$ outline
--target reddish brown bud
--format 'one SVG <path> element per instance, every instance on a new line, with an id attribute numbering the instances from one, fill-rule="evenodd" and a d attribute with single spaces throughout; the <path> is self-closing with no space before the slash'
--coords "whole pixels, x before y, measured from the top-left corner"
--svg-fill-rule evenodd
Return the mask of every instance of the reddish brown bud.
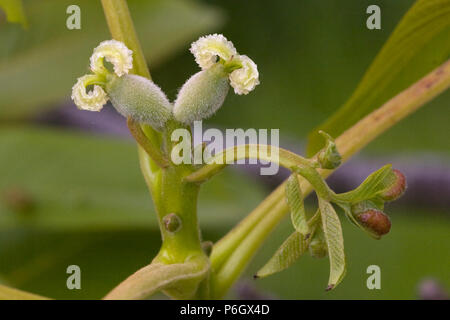
<path id="1" fill-rule="evenodd" d="M 385 235 L 389 232 L 391 227 L 391 223 L 389 218 L 386 214 L 381 211 L 373 209 L 369 209 L 357 215 L 356 218 L 363 227 L 364 227 L 369 231 L 379 236 Z"/>
<path id="2" fill-rule="evenodd" d="M 386 201 L 393 201 L 397 199 L 402 196 L 406 189 L 406 179 L 404 175 L 399 170 L 395 169 L 393 169 L 393 171 L 396 176 L 396 180 L 392 187 L 383 194 L 380 196 Z"/>

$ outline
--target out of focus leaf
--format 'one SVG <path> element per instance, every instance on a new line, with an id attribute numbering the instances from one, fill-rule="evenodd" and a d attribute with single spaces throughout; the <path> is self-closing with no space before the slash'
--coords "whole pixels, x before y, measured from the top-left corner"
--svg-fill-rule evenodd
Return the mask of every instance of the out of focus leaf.
<path id="1" fill-rule="evenodd" d="M 0 285 L 0 300 L 45 300 L 48 299 L 31 293 L 19 290 L 12 288 L 6 286 Z"/>
<path id="2" fill-rule="evenodd" d="M 448 59 L 450 55 L 450 0 L 418 0 L 404 16 L 366 73 L 351 97 L 343 106 L 324 123 L 310 133 L 307 151 L 308 155 L 313 155 L 324 145 L 317 130 L 323 130 L 336 137 L 372 111 L 379 107 L 384 103 Z"/>
<path id="3" fill-rule="evenodd" d="M 81 0 L 76 3 L 81 8 L 81 30 L 68 30 L 66 26 L 66 8 L 74 2 L 67 0 L 49 0 L 45 1 L 30 1 L 26 6 L 32 28 L 27 32 L 9 24 L 0 28 L 0 101 L 0 118 L 7 119 L 29 116 L 42 109 L 51 107 L 51 104 L 70 96 L 71 88 L 78 77 L 88 72 L 89 58 L 94 47 L 101 41 L 110 38 L 100 1 Z M 128 2 L 146 58 L 150 61 L 150 67 L 159 63 L 175 51 L 183 47 L 187 48 L 187 44 L 200 34 L 212 29 L 222 22 L 222 15 L 216 10 L 192 0 L 137 0 Z"/>
<path id="4" fill-rule="evenodd" d="M 346 267 L 343 238 L 342 229 L 340 221 L 332 205 L 327 201 L 319 197 L 319 205 L 324 234 L 327 244 L 330 263 L 330 272 L 327 290 L 333 289 L 340 283 L 344 276 L 346 271 Z"/>
<path id="5" fill-rule="evenodd" d="M 18 23 L 22 24 L 23 27 L 27 27 L 27 20 L 24 11 L 23 4 L 22 0 L 0 0 L 0 8 L 4 10 L 6 14 L 7 18 L 8 21 L 14 23 Z"/>
<path id="6" fill-rule="evenodd" d="M 293 264 L 308 248 L 307 242 L 302 234 L 296 231 L 290 235 L 283 243 L 268 262 L 257 272 L 256 277 L 261 278 L 266 277 L 273 274 L 281 271 L 287 268 Z"/>

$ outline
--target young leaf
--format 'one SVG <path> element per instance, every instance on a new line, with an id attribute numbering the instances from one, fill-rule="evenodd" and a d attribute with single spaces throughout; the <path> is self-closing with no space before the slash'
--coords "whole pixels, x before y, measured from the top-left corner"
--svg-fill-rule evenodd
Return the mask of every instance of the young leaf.
<path id="1" fill-rule="evenodd" d="M 308 245 L 307 241 L 303 235 L 296 231 L 289 236 L 275 253 L 269 261 L 259 270 L 255 276 L 257 278 L 267 277 L 268 276 L 281 271 L 289 267 L 308 249 Z"/>
<path id="2" fill-rule="evenodd" d="M 320 220 L 320 212 L 318 209 L 312 218 L 310 218 L 308 222 L 308 227 L 311 231 L 308 238 L 307 238 L 297 231 L 291 234 L 283 243 L 268 262 L 259 270 L 255 276 L 256 278 L 265 277 L 283 270 L 290 266 L 307 250 L 318 224 Z"/>
<path id="3" fill-rule="evenodd" d="M 378 195 L 389 189 L 396 181 L 396 176 L 394 173 L 390 164 L 384 166 L 378 170 L 369 175 L 360 186 L 353 190 L 342 194 L 337 194 L 334 196 L 336 200 L 354 203 L 375 198 Z"/>
<path id="4" fill-rule="evenodd" d="M 318 132 L 319 129 L 324 130 L 334 137 L 339 135 L 369 113 L 374 110 L 448 59 L 450 52 L 450 0 L 418 0 L 405 15 L 371 65 L 351 97 L 345 104 L 324 123 L 310 133 L 307 154 L 311 156 L 321 149 L 324 144 Z"/>
<path id="5" fill-rule="evenodd" d="M 298 178 L 297 174 L 293 173 L 289 178 L 286 185 L 286 198 L 291 214 L 291 220 L 293 225 L 296 230 L 306 238 L 310 235 L 310 229 L 307 222 L 306 212 L 304 206 L 303 197 Z"/>
<path id="6" fill-rule="evenodd" d="M 330 262 L 330 274 L 328 284 L 327 291 L 336 287 L 344 277 L 346 271 L 344 247 L 342 231 L 340 221 L 332 205 L 327 201 L 319 197 L 319 206 L 321 214 L 321 218 L 326 241 L 327 243 Z"/>

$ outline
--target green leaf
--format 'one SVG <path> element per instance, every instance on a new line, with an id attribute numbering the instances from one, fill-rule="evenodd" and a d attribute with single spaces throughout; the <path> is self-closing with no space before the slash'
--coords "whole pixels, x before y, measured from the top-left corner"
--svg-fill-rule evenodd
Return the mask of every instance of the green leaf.
<path id="1" fill-rule="evenodd" d="M 334 136 L 338 136 L 362 118 L 380 106 L 398 93 L 405 89 L 448 59 L 450 55 L 450 0 L 418 0 L 405 15 L 371 65 L 351 97 L 343 106 L 326 121 L 310 133 L 307 154 L 311 156 L 321 149 L 323 145 L 318 130 L 323 130 Z"/>
<path id="2" fill-rule="evenodd" d="M 372 199 L 389 189 L 396 181 L 396 176 L 392 170 L 392 166 L 389 164 L 384 166 L 378 170 L 369 175 L 360 186 L 353 190 L 345 193 L 337 194 L 333 197 L 339 201 L 343 201 L 353 203 L 357 203 L 361 201 Z"/>
<path id="3" fill-rule="evenodd" d="M 302 192 L 300 187 L 300 183 L 297 174 L 292 174 L 287 181 L 286 188 L 286 198 L 291 214 L 291 220 L 294 227 L 297 231 L 307 238 L 310 233 L 310 229 L 308 225 L 304 204 Z"/>
<path id="4" fill-rule="evenodd" d="M 320 220 L 320 211 L 318 210 L 308 222 L 308 229 L 311 231 L 307 237 L 296 231 L 289 236 L 278 249 L 268 262 L 258 271 L 255 277 L 266 277 L 272 274 L 282 271 L 290 266 L 306 251 L 312 238 L 314 238 L 314 234 Z"/>
<path id="5" fill-rule="evenodd" d="M 281 271 L 291 266 L 308 248 L 307 241 L 301 233 L 296 231 L 290 235 L 283 243 L 268 262 L 258 271 L 255 277 L 260 278 L 266 277 L 273 274 Z"/>
<path id="6" fill-rule="evenodd" d="M 0 101 L 0 119 L 11 119 L 28 117 L 45 108 L 53 108 L 57 102 L 70 97 L 71 89 L 77 78 L 88 72 L 89 58 L 93 49 L 103 40 L 111 38 L 105 20 L 100 1 L 83 0 L 77 1 L 81 11 L 81 30 L 69 30 L 65 27 L 67 18 L 66 9 L 74 1 L 66 0 L 48 0 L 46 1 L 32 1 L 26 6 L 32 28 L 26 32 L 13 25 L 2 25 L 0 32 Z M 141 40 L 144 53 L 152 69 L 177 50 L 188 50 L 188 44 L 200 35 L 218 26 L 223 20 L 219 11 L 195 1 L 169 0 L 129 1 L 130 9 L 138 35 Z"/>
<path id="7" fill-rule="evenodd" d="M 20 23 L 25 29 L 27 26 L 27 20 L 24 11 L 23 4 L 22 0 L 0 0 L 0 8 L 1 8 L 5 11 L 7 18 L 8 21 L 14 23 Z"/>
<path id="8" fill-rule="evenodd" d="M 332 205 L 327 201 L 319 197 L 319 208 L 320 208 L 322 224 L 327 244 L 330 263 L 330 273 L 327 290 L 333 289 L 340 283 L 344 276 L 346 271 L 346 267 L 342 229 L 340 221 Z"/>

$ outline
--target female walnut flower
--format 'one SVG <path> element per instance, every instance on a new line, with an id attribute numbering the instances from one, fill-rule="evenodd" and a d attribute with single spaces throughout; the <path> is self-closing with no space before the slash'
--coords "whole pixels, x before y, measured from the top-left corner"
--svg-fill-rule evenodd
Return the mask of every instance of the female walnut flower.
<path id="1" fill-rule="evenodd" d="M 123 43 L 115 40 L 108 40 L 100 43 L 94 50 L 90 60 L 90 69 L 94 74 L 84 76 L 79 78 L 77 82 L 72 89 L 72 98 L 79 109 L 91 111 L 100 111 L 104 105 L 108 100 L 107 94 L 104 90 L 106 83 L 106 75 L 110 73 L 104 65 L 104 61 L 105 59 L 113 65 L 114 73 L 119 77 L 127 73 L 132 67 L 132 51 L 127 48 Z M 94 85 L 93 89 L 89 92 L 85 89 L 90 85 Z"/>
<path id="2" fill-rule="evenodd" d="M 123 43 L 115 40 L 108 40 L 100 43 L 94 50 L 90 60 L 90 68 L 94 74 L 84 76 L 79 79 L 72 89 L 72 98 L 79 109 L 94 111 L 100 111 L 109 99 L 116 110 L 126 118 L 130 118 L 140 123 L 145 123 L 158 130 L 162 129 L 167 121 L 172 117 L 172 106 L 165 95 L 159 87 L 150 80 L 137 75 L 128 75 L 129 70 L 133 67 L 132 51 L 127 48 Z M 107 69 L 104 64 L 105 60 L 111 63 L 113 67 L 113 72 Z M 86 87 L 93 85 L 93 90 L 87 92 Z"/>
<path id="3" fill-rule="evenodd" d="M 202 120 L 211 116 L 221 107 L 228 93 L 230 84 L 234 89 L 235 93 L 240 95 L 247 94 L 255 88 L 259 83 L 257 65 L 247 56 L 238 54 L 232 42 L 228 41 L 223 35 L 214 34 L 202 37 L 191 45 L 190 51 L 194 56 L 196 61 L 202 70 L 187 80 L 180 90 L 174 105 L 173 111 L 175 119 L 185 124 L 191 124 L 192 122 Z"/>

